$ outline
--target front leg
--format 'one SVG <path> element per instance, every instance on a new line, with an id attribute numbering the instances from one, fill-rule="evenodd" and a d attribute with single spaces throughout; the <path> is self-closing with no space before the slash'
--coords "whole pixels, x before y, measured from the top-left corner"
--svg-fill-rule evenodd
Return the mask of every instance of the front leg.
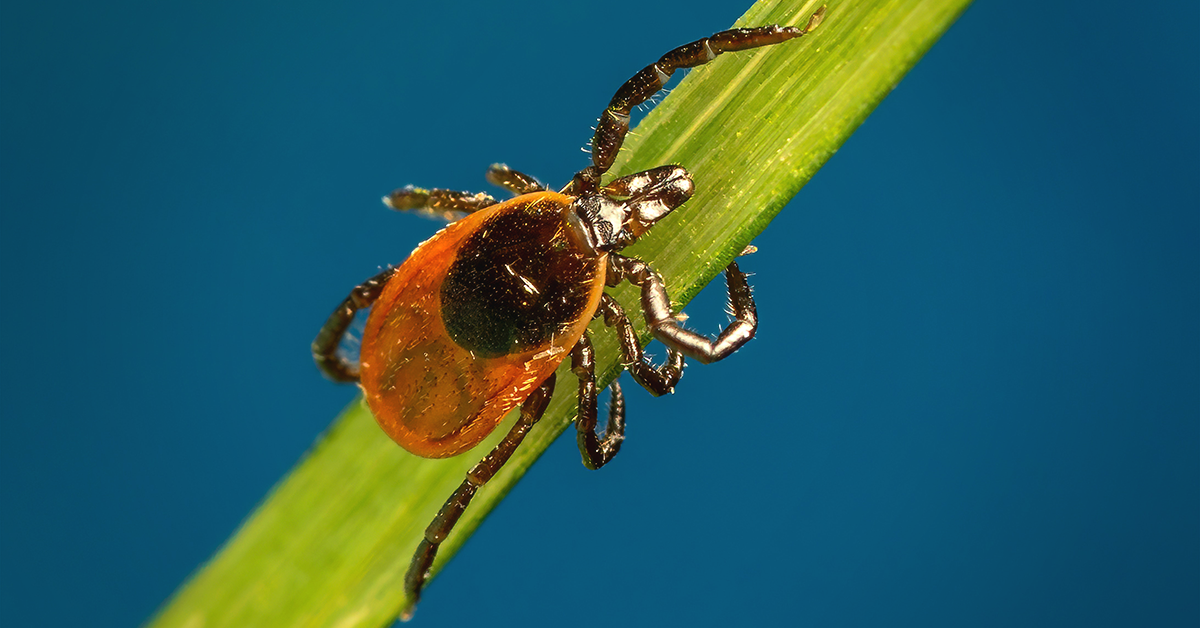
<path id="1" fill-rule="evenodd" d="M 648 100 L 664 86 L 676 70 L 694 67 L 708 63 L 722 53 L 746 50 L 779 43 L 811 32 L 822 22 L 826 8 L 822 5 L 809 19 L 804 28 L 786 27 L 775 25 L 727 30 L 673 49 L 626 81 L 617 91 L 598 121 L 592 143 L 593 167 L 585 176 L 597 179 L 611 168 L 628 132 L 632 108 Z"/>
<path id="2" fill-rule="evenodd" d="M 644 315 L 654 337 L 667 346 L 704 363 L 716 362 L 730 355 L 755 336 L 758 322 L 755 304 L 745 274 L 741 272 L 736 262 L 730 263 L 725 272 L 730 305 L 735 321 L 725 328 L 715 340 L 686 329 L 673 317 L 669 298 L 661 278 L 657 273 L 641 260 L 612 254 L 609 258 L 617 276 L 627 280 L 641 288 L 641 302 Z"/>

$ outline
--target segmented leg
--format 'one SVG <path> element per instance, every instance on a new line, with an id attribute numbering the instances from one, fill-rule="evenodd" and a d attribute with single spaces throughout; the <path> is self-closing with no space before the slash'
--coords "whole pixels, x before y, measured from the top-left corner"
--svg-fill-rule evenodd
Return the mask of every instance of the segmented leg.
<path id="1" fill-rule="evenodd" d="M 632 325 L 622 307 L 617 300 L 606 293 L 602 295 L 599 311 L 604 315 L 605 325 L 616 328 L 622 353 L 622 360 L 626 368 L 637 383 L 655 396 L 661 396 L 672 392 L 682 375 L 684 364 L 684 355 L 668 345 L 668 359 L 661 365 L 655 366 L 645 354 Z"/>
<path id="2" fill-rule="evenodd" d="M 596 179 L 611 167 L 629 128 L 629 116 L 633 107 L 646 101 L 661 89 L 677 69 L 695 67 L 709 62 L 722 53 L 749 49 L 779 43 L 805 34 L 815 29 L 823 18 L 826 7 L 822 7 L 812 15 L 804 28 L 786 27 L 775 25 L 753 28 L 727 30 L 671 50 L 654 63 L 637 73 L 619 88 L 598 122 L 592 144 L 592 155 Z"/>
<path id="3" fill-rule="evenodd" d="M 517 196 L 544 190 L 544 186 L 533 177 L 514 170 L 503 164 L 492 164 L 486 174 L 487 180 L 494 185 L 505 189 Z"/>
<path id="4" fill-rule="evenodd" d="M 754 337 L 757 327 L 757 317 L 755 305 L 746 277 L 734 262 L 727 267 L 725 273 L 731 308 L 735 321 L 725 328 L 715 340 L 686 329 L 672 315 L 670 301 L 660 276 L 642 261 L 632 258 L 610 254 L 611 267 L 616 269 L 616 275 L 627 280 L 641 288 L 641 304 L 645 318 L 655 338 L 667 346 L 705 363 L 718 361 L 730 355 Z"/>
<path id="5" fill-rule="evenodd" d="M 394 273 L 396 268 L 388 268 L 352 290 L 348 297 L 334 310 L 320 330 L 311 347 L 315 363 L 326 377 L 336 382 L 357 382 L 359 378 L 359 366 L 337 353 L 338 349 L 357 312 L 371 306 L 380 295 L 384 286 Z"/>
<path id="6" fill-rule="evenodd" d="M 586 333 L 571 351 L 571 367 L 579 382 L 578 399 L 578 411 L 575 425 L 577 432 L 577 441 L 584 466 L 590 469 L 598 469 L 606 464 L 619 452 L 624 437 L 625 421 L 625 404 L 619 383 L 615 379 L 610 385 L 611 396 L 609 404 L 609 416 L 603 437 L 596 434 L 598 405 L 595 378 L 595 353 L 589 337 Z"/>
<path id="7" fill-rule="evenodd" d="M 519 419 L 502 441 L 481 461 L 468 472 L 465 479 L 443 506 L 427 528 L 423 539 L 416 551 L 405 578 L 405 591 L 408 604 L 400 618 L 406 620 L 411 617 L 417 603 L 440 544 L 446 539 L 480 487 L 487 483 L 506 463 L 533 426 L 541 419 L 552 396 L 555 385 L 555 375 L 552 375 L 522 403 Z"/>
<path id="8" fill-rule="evenodd" d="M 462 214 L 468 214 L 495 204 L 497 200 L 485 193 L 475 193 L 438 189 L 429 190 L 415 187 L 410 185 L 396 190 L 382 199 L 387 206 L 398 211 L 414 211 L 447 220 L 455 220 Z"/>

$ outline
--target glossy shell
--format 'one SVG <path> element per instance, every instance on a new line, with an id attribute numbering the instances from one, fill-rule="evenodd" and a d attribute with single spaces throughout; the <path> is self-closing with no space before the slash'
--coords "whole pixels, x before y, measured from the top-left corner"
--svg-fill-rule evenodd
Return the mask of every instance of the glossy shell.
<path id="1" fill-rule="evenodd" d="M 552 192 L 539 192 L 518 197 L 466 216 L 419 246 L 389 281 L 369 314 L 360 349 L 361 383 L 368 403 L 381 428 L 395 441 L 413 454 L 433 458 L 453 456 L 478 444 L 557 367 L 580 338 L 598 306 L 604 286 L 605 256 L 586 254 L 570 235 L 567 214 L 571 198 Z"/>

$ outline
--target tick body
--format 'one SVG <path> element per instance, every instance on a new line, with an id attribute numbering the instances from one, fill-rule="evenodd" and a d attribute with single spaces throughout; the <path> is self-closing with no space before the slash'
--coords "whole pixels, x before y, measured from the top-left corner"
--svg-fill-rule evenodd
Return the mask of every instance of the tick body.
<path id="1" fill-rule="evenodd" d="M 681 377 L 685 356 L 707 363 L 726 358 L 751 339 L 757 328 L 757 313 L 745 276 L 734 262 L 725 271 L 733 321 L 714 339 L 686 330 L 676 317 L 661 278 L 647 263 L 619 252 L 692 196 L 695 184 L 682 166 L 668 165 L 602 182 L 627 134 L 630 109 L 654 96 L 675 70 L 704 64 L 722 53 L 771 45 L 806 34 L 822 21 L 824 6 L 801 28 L 773 26 L 725 31 L 672 50 L 624 83 L 600 117 L 592 142 L 592 163 L 557 192 L 548 190 L 531 177 L 497 164 L 488 169 L 487 179 L 516 196 L 500 203 L 488 195 L 402 187 L 383 199 L 391 208 L 446 215 L 467 214 L 419 246 L 401 266 L 387 269 L 354 289 L 331 315 L 312 345 L 315 360 L 326 376 L 336 381 L 358 382 L 379 425 L 395 442 L 416 455 L 437 459 L 459 454 L 481 442 L 513 408 L 521 406 L 520 416 L 503 441 L 470 471 L 427 529 L 405 579 L 407 603 L 402 618 L 410 617 L 439 548 L 475 494 L 505 463 L 544 412 L 556 385 L 555 368 L 567 358 L 578 381 L 577 441 L 585 467 L 602 467 L 620 450 L 625 426 L 623 394 L 614 380 L 606 429 L 599 433 L 594 357 L 587 323 L 600 316 L 618 334 L 623 363 L 636 382 L 656 396 L 672 392 Z M 623 308 L 603 288 L 627 281 L 641 288 L 640 309 L 653 336 L 668 348 L 663 364 L 650 363 Z M 357 362 L 338 352 L 357 312 L 370 307 Z"/>
<path id="2" fill-rule="evenodd" d="M 520 196 L 460 219 L 420 247 L 386 284 L 365 327 L 361 349 L 361 383 L 370 407 L 381 426 L 398 444 L 418 455 L 437 458 L 453 456 L 476 445 L 494 429 L 504 417 L 550 375 L 579 340 L 598 307 L 604 285 L 606 254 L 589 255 L 567 235 L 570 200 L 561 194 L 543 191 Z"/>

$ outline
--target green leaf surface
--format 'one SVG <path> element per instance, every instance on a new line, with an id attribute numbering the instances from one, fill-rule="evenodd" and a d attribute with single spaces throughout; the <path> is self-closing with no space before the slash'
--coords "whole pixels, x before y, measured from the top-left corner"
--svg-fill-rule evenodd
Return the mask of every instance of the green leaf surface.
<path id="1" fill-rule="evenodd" d="M 681 307 L 736 256 L 792 198 L 969 4 L 969 0 L 849 0 L 829 2 L 824 22 L 815 32 L 798 40 L 758 50 L 725 55 L 689 74 L 632 132 L 612 172 L 616 176 L 668 163 L 684 164 L 694 176 L 696 195 L 625 252 L 647 260 L 662 274 L 677 307 Z M 505 434 L 513 416 L 475 450 L 448 460 L 425 460 L 406 453 L 381 432 L 365 407 L 355 400 L 308 455 L 278 485 L 219 552 L 176 592 L 149 625 L 156 628 L 218 626 L 260 627 L 387 626 L 405 606 L 403 577 L 425 527 L 465 474 Z M 565 366 L 559 369 L 559 388 L 545 416 L 503 470 L 479 494 L 441 550 L 434 567 L 435 576 L 503 496 L 574 419 L 576 381 Z M 737 26 L 780 24 L 802 26 L 821 3 L 763 0 L 738 21 Z M 606 385 L 619 371 L 617 346 L 613 334 L 597 322 L 593 324 L 599 382 Z M 612 292 L 633 312 L 637 294 L 626 286 Z"/>

